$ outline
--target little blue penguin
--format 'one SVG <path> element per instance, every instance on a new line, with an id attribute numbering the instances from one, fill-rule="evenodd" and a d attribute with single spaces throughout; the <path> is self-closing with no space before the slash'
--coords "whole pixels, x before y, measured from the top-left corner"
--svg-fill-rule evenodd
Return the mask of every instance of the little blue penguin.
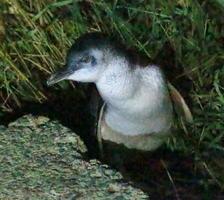
<path id="1" fill-rule="evenodd" d="M 139 54 L 134 53 L 118 42 L 109 38 L 103 34 L 98 32 L 85 34 L 77 39 L 70 49 L 67 55 L 66 64 L 62 69 L 50 76 L 47 82 L 48 86 L 63 80 L 70 80 L 80 82 L 94 83 L 98 91 L 104 102 L 99 116 L 97 133 L 99 141 L 103 140 L 121 144 L 128 148 L 144 151 L 152 151 L 159 147 L 167 138 L 171 133 L 173 122 L 175 108 L 188 121 L 192 121 L 192 116 L 190 111 L 184 100 L 178 91 L 166 80 L 160 67 L 154 64 L 147 63 Z"/>

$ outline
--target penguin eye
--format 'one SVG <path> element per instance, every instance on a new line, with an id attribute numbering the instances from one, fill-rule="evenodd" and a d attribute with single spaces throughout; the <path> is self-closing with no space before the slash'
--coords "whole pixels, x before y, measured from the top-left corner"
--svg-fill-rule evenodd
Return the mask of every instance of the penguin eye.
<path id="1" fill-rule="evenodd" d="M 80 61 L 84 63 L 89 63 L 92 59 L 92 57 L 88 55 L 87 56 L 83 56 Z"/>

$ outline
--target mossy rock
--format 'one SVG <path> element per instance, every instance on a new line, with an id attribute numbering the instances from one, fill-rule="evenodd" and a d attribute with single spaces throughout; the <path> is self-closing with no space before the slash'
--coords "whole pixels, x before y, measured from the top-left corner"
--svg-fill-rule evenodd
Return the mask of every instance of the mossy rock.
<path id="1" fill-rule="evenodd" d="M 57 121 L 51 121 L 47 118 L 41 116 L 35 117 L 31 115 L 26 115 L 12 123 L 8 127 L 0 126 L 0 158 L 1 162 L 0 167 L 0 199 L 86 199 L 135 199 L 148 199 L 147 195 L 139 189 L 133 187 L 128 183 L 124 181 L 121 174 L 96 160 L 85 161 L 83 155 L 87 150 L 83 142 L 74 132 L 63 126 Z"/>

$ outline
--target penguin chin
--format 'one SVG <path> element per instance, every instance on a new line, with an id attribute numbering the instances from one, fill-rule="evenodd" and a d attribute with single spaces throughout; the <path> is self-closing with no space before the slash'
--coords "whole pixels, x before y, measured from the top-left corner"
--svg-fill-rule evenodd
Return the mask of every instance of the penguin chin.
<path id="1" fill-rule="evenodd" d="M 66 78 L 69 80 L 71 80 L 79 82 L 84 82 L 89 83 L 94 82 L 92 83 L 96 82 L 98 76 L 97 76 L 98 74 L 96 69 L 82 68 L 76 71 L 68 77 Z"/>

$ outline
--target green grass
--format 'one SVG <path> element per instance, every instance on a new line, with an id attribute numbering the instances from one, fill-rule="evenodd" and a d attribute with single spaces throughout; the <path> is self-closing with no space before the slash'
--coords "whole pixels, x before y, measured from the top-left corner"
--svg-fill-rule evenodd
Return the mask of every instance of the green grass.
<path id="1" fill-rule="evenodd" d="M 63 64 L 66 52 L 76 38 L 83 33 L 90 31 L 102 31 L 109 34 L 113 33 L 125 43 L 136 48 L 152 60 L 163 60 L 164 65 L 181 72 L 172 78 L 174 83 L 180 83 L 184 77 L 192 81 L 192 88 L 188 93 L 191 103 L 191 108 L 195 122 L 191 125 L 182 124 L 182 131 L 167 144 L 168 148 L 180 151 L 184 154 L 189 154 L 193 153 L 195 161 L 195 169 L 208 174 L 221 191 L 224 187 L 223 157 L 218 159 L 215 155 L 224 155 L 224 121 L 224 31 L 223 20 L 224 4 L 222 0 L 206 1 L 193 0 L 159 1 L 154 0 L 148 1 L 109 1 L 81 1 L 74 3 L 70 0 L 46 0 L 35 1 L 27 0 L 5 0 L 0 6 L 1 15 L 0 24 L 0 91 L 1 113 L 11 112 L 22 105 L 24 101 L 41 102 L 50 100 L 45 84 L 46 79 L 52 71 Z M 61 84 L 55 89 L 61 89 L 71 86 Z M 170 58 L 170 51 L 174 53 Z"/>

